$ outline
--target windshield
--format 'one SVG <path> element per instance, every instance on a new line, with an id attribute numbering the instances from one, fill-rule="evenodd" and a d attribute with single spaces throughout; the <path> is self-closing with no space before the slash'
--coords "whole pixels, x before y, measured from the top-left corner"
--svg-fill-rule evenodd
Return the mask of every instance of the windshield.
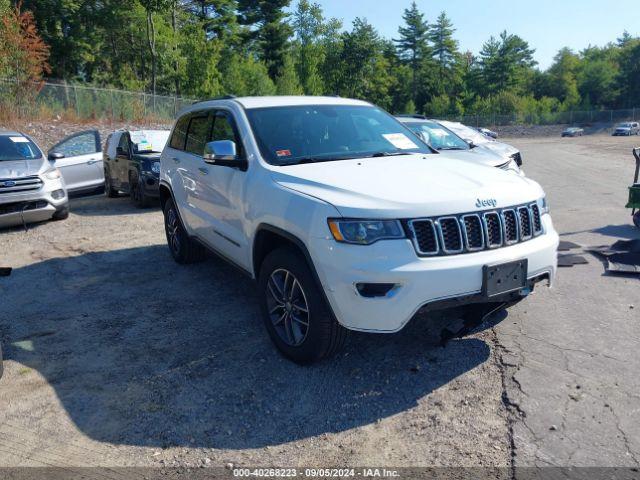
<path id="1" fill-rule="evenodd" d="M 407 122 L 406 125 L 414 132 L 422 134 L 427 143 L 437 150 L 469 150 L 470 148 L 466 142 L 448 129 L 434 122 L 424 121 L 419 122 Z"/>
<path id="2" fill-rule="evenodd" d="M 166 130 L 145 130 L 141 131 L 130 131 L 130 137 L 135 153 L 161 153 L 168 140 L 170 131 Z"/>
<path id="3" fill-rule="evenodd" d="M 464 125 L 459 123 L 442 121 L 438 123 L 440 123 L 444 126 L 452 131 L 457 135 L 466 141 L 470 141 L 477 145 L 489 142 L 493 140 L 489 138 L 476 130 Z"/>
<path id="4" fill-rule="evenodd" d="M 0 161 L 10 161 L 36 159 L 41 158 L 42 154 L 38 147 L 26 137 L 19 135 L 2 135 L 0 138 Z"/>
<path id="5" fill-rule="evenodd" d="M 618 125 L 618 128 L 631 128 L 632 126 L 632 124 L 628 123 L 622 123 Z"/>
<path id="6" fill-rule="evenodd" d="M 261 152 L 266 161 L 275 165 L 286 165 L 300 163 L 416 153 L 433 153 L 430 149 L 413 133 L 388 114 L 377 107 L 367 106 L 328 105 L 305 105 L 262 108 L 247 110 L 247 115 Z"/>

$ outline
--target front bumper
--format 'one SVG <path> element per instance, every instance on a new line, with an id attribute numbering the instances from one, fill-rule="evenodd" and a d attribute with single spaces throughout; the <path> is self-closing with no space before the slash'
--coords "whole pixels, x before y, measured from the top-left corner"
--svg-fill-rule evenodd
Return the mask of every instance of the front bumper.
<path id="1" fill-rule="evenodd" d="M 45 180 L 43 185 L 40 189 L 31 191 L 24 192 L 4 193 L 0 195 L 0 228 L 20 225 L 24 223 L 34 223 L 49 220 L 58 211 L 68 208 L 68 196 L 64 183 L 60 178 L 56 180 Z M 54 192 L 59 192 L 62 191 L 59 198 L 54 198 Z"/>
<path id="2" fill-rule="evenodd" d="M 557 250 L 559 239 L 549 215 L 543 215 L 543 222 L 545 233 L 537 238 L 508 247 L 458 255 L 426 258 L 418 257 L 410 240 L 391 240 L 381 241 L 369 246 L 361 246 L 340 244 L 330 239 L 313 239 L 311 247 L 312 258 L 328 300 L 338 321 L 347 328 L 360 331 L 391 333 L 402 329 L 421 308 L 444 303 L 448 300 L 466 297 L 476 297 L 482 290 L 483 266 L 528 258 L 528 279 L 547 277 L 552 284 L 557 268 Z M 384 297 L 366 298 L 359 293 L 356 287 L 357 283 L 380 283 L 397 285 Z"/>

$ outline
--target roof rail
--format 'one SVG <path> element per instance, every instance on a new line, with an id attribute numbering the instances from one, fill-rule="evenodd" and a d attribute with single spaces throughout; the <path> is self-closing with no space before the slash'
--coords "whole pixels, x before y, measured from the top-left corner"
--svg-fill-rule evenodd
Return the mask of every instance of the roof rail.
<path id="1" fill-rule="evenodd" d="M 423 119 L 427 119 L 427 117 L 423 115 L 419 114 L 397 114 L 396 117 L 408 118 Z"/>
<path id="2" fill-rule="evenodd" d="M 203 100 L 199 100 L 192 103 L 192 105 L 205 102 L 217 100 L 227 100 L 236 98 L 236 96 L 234 95 L 221 95 L 223 96 L 219 96 Z"/>

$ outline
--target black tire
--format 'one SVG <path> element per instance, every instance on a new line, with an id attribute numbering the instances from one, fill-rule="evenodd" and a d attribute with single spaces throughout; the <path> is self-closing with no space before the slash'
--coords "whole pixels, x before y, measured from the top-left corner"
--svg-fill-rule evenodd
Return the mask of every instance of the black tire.
<path id="1" fill-rule="evenodd" d="M 640 229 L 640 210 L 637 210 L 633 216 L 633 222 L 636 227 Z"/>
<path id="2" fill-rule="evenodd" d="M 172 199 L 168 199 L 164 206 L 164 217 L 165 229 L 168 246 L 172 256 L 177 263 L 182 264 L 186 264 L 195 263 L 204 260 L 206 256 L 206 251 L 203 246 L 191 239 L 184 228 L 174 203 Z"/>
<path id="3" fill-rule="evenodd" d="M 130 193 L 130 197 L 135 206 L 139 208 L 147 208 L 149 205 L 149 198 L 145 193 L 144 186 L 142 182 L 142 178 L 137 175 L 132 173 L 129 178 Z"/>
<path id="4" fill-rule="evenodd" d="M 118 191 L 113 188 L 112 186 L 111 179 L 109 171 L 105 168 L 104 172 L 105 182 L 104 187 L 104 191 L 105 195 L 109 198 L 116 198 L 118 195 Z"/>
<path id="5" fill-rule="evenodd" d="M 292 248 L 280 248 L 268 254 L 261 265 L 258 280 L 260 305 L 266 328 L 274 344 L 283 355 L 298 364 L 310 364 L 331 356 L 342 348 L 347 338 L 348 330 L 338 323 L 331 312 L 305 258 L 297 251 Z M 290 280 L 291 292 L 286 301 L 280 302 L 275 301 L 275 296 L 272 292 L 287 292 L 286 279 L 282 291 L 274 282 L 277 275 L 283 275 L 283 271 L 294 277 Z M 302 312 L 300 305 L 306 303 L 306 313 Z M 294 321 L 294 312 L 299 318 Z M 298 288 L 295 287 L 294 280 L 298 282 Z M 285 318 L 278 323 L 278 317 Z"/>
<path id="6" fill-rule="evenodd" d="M 69 207 L 67 206 L 58 210 L 52 215 L 52 219 L 55 221 L 59 221 L 67 219 L 69 216 Z"/>

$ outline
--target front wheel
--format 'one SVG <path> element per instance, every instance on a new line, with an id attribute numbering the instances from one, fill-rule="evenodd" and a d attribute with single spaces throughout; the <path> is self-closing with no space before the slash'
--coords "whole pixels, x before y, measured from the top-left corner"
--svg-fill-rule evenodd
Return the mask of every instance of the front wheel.
<path id="1" fill-rule="evenodd" d="M 633 221 L 636 227 L 640 229 L 640 210 L 637 210 L 633 216 Z"/>
<path id="2" fill-rule="evenodd" d="M 130 197 L 133 203 L 139 208 L 145 208 L 149 206 L 149 199 L 145 192 L 143 181 L 141 177 L 132 174 L 129 181 L 130 187 Z"/>
<path id="3" fill-rule="evenodd" d="M 105 182 L 104 185 L 104 191 L 105 195 L 109 198 L 114 198 L 118 196 L 118 191 L 113 188 L 111 178 L 109 171 L 106 168 L 104 171 Z"/>
<path id="4" fill-rule="evenodd" d="M 348 331 L 337 322 L 330 311 L 320 289 L 304 257 L 293 249 L 283 248 L 271 252 L 262 263 L 258 279 L 260 304 L 266 328 L 274 344 L 284 356 L 299 364 L 309 364 L 330 356 L 337 352 L 344 345 Z"/>

